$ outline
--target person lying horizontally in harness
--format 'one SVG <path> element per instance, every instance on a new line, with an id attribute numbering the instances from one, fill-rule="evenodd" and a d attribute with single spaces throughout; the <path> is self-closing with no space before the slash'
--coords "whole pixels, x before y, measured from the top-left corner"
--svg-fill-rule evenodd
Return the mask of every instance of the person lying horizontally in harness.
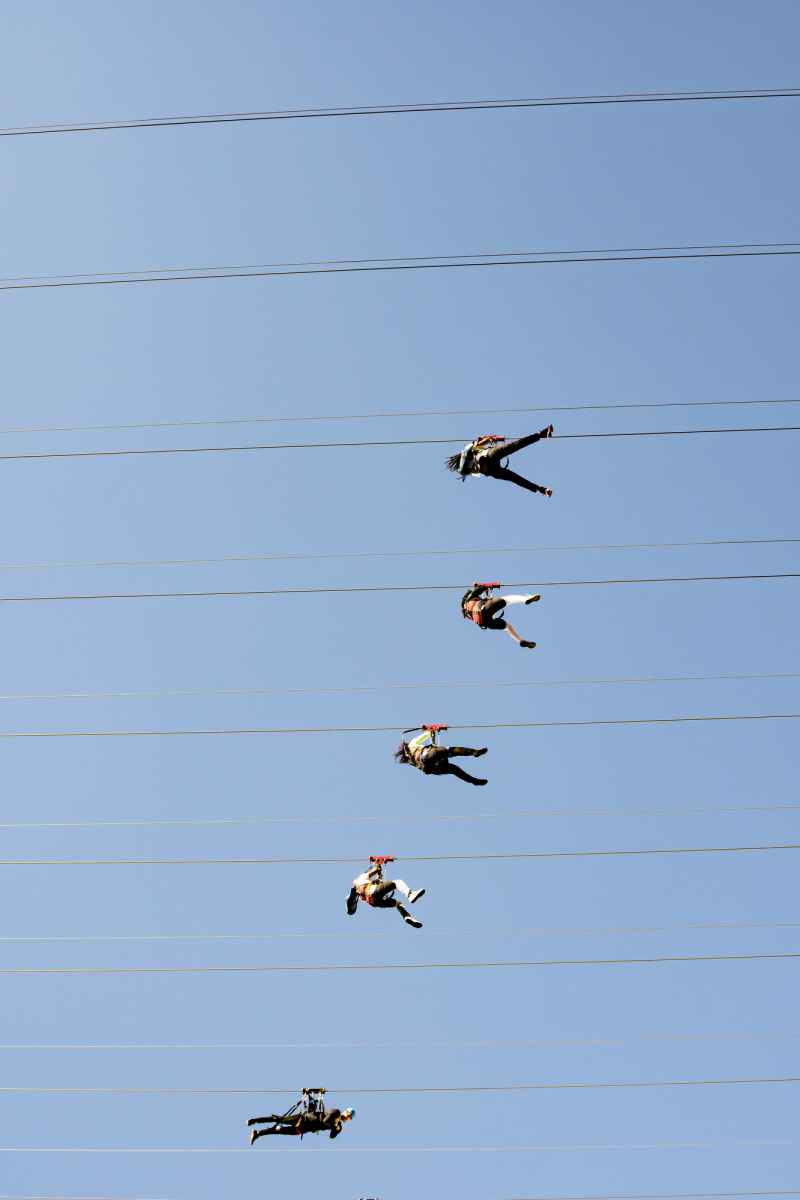
<path id="1" fill-rule="evenodd" d="M 461 609 L 463 617 L 472 621 L 482 629 L 505 630 L 513 640 L 523 648 L 535 648 L 536 643 L 522 638 L 512 624 L 501 615 L 506 606 L 517 604 L 529 605 L 542 599 L 539 594 L 490 596 L 491 591 L 502 585 L 498 582 L 488 583 L 475 583 L 461 598 Z"/>
<path id="2" fill-rule="evenodd" d="M 395 908 L 406 923 L 415 928 L 422 928 L 422 922 L 412 917 L 407 908 L 395 898 L 395 892 L 399 892 L 411 905 L 415 903 L 426 893 L 424 888 L 413 890 L 401 879 L 383 880 L 383 864 L 394 861 L 393 856 L 370 856 L 370 867 L 354 879 L 347 900 L 347 914 L 354 915 L 357 911 L 359 900 L 370 906 L 380 908 Z"/>
<path id="3" fill-rule="evenodd" d="M 477 786 L 484 786 L 489 780 L 473 777 L 449 760 L 456 757 L 479 757 L 487 753 L 487 747 L 477 749 L 455 746 L 446 747 L 437 743 L 437 732 L 448 729 L 445 724 L 421 726 L 422 732 L 408 743 L 404 738 L 393 756 L 399 763 L 414 766 L 427 775 L 440 775 L 451 774 L 464 781 Z M 406 729 L 405 733 L 414 732 Z"/>
<path id="4" fill-rule="evenodd" d="M 345 1123 L 353 1119 L 355 1111 L 352 1107 L 342 1110 L 338 1108 L 326 1109 L 324 1103 L 325 1089 L 303 1089 L 303 1098 L 284 1114 L 274 1114 L 249 1119 L 247 1125 L 252 1128 L 249 1144 L 253 1145 L 260 1137 L 272 1135 L 298 1136 L 302 1138 L 306 1133 L 328 1132 L 331 1139 L 336 1138 L 342 1132 Z M 260 1129 L 254 1127 L 263 1124 L 271 1127 Z"/>
<path id="5" fill-rule="evenodd" d="M 484 435 L 467 444 L 460 453 L 450 456 L 446 461 L 447 467 L 459 475 L 462 481 L 469 475 L 482 475 L 511 482 L 525 489 L 548 497 L 552 496 L 552 489 L 532 482 L 510 470 L 504 462 L 511 455 L 539 441 L 553 437 L 554 428 L 552 424 L 539 432 L 522 438 L 508 440 L 498 435 Z"/>

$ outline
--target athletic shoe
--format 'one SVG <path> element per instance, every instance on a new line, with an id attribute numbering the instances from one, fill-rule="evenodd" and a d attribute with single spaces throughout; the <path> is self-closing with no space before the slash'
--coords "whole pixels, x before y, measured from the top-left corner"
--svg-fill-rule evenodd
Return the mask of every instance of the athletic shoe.
<path id="1" fill-rule="evenodd" d="M 253 1146 L 258 1138 L 258 1133 L 257 1129 L 253 1128 L 250 1138 L 250 1145 Z"/>
<path id="2" fill-rule="evenodd" d="M 536 647 L 536 643 L 531 641 L 521 640 L 519 644 L 522 648 L 528 648 L 532 649 Z"/>
<path id="3" fill-rule="evenodd" d="M 554 434 L 554 425 L 551 423 L 547 428 L 545 435 L 548 438 L 552 438 Z"/>
<path id="4" fill-rule="evenodd" d="M 412 927 L 417 929 L 422 928 L 422 922 L 408 915 L 403 918 L 403 920 Z"/>
<path id="5" fill-rule="evenodd" d="M 474 751 L 474 757 L 479 757 L 484 755 L 488 752 L 488 748 L 479 748 Z"/>
<path id="6" fill-rule="evenodd" d="M 425 895 L 426 889 L 424 888 L 414 890 L 410 893 L 408 898 L 410 903 L 414 903 L 423 896 Z"/>
<path id="7" fill-rule="evenodd" d="M 473 781 L 474 785 L 479 786 L 484 786 L 489 782 L 485 779 L 477 779 Z"/>
<path id="8" fill-rule="evenodd" d="M 544 493 L 544 494 L 547 498 L 552 497 L 553 492 L 551 488 L 545 488 Z"/>
<path id="9" fill-rule="evenodd" d="M 535 594 L 528 597 L 525 602 L 525 606 L 530 604 L 541 600 L 541 594 Z"/>

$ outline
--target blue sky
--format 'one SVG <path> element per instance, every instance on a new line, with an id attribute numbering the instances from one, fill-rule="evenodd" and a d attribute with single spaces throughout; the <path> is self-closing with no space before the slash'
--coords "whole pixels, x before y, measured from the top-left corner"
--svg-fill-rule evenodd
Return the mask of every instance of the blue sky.
<path id="1" fill-rule="evenodd" d="M 796 922 L 793 853 L 403 865 L 403 876 L 428 888 L 419 934 L 386 913 L 344 917 L 344 898 L 359 860 L 376 851 L 410 855 L 796 842 L 795 812 L 687 812 L 793 803 L 798 752 L 793 724 L 768 723 L 490 733 L 483 791 L 395 767 L 395 736 L 7 741 L 2 822 L 308 816 L 317 824 L 4 830 L 2 858 L 348 856 L 354 867 L 3 868 L 2 937 L 318 934 L 258 941 L 3 944 L 4 966 L 215 965 L 402 962 L 793 952 L 793 929 L 685 930 L 689 922 Z M 566 247 L 797 240 L 796 99 L 766 102 L 489 112 L 167 129 L 5 140 L 0 148 L 1 275 L 94 272 L 172 265 Z M 3 298 L 3 427 L 460 408 L 796 398 L 796 258 L 367 275 L 10 293 Z M 484 480 L 459 483 L 442 469 L 443 447 L 3 463 L 1 563 L 507 547 L 517 552 L 439 558 L 1 571 L 3 594 L 541 580 L 797 571 L 792 546 L 529 554 L 526 546 L 797 536 L 796 434 L 554 442 L 526 451 L 517 469 L 555 488 L 551 502 Z M 4 1086 L 293 1088 L 322 1081 L 346 1104 L 355 1088 L 798 1075 L 795 966 L 791 961 L 519 970 L 266 975 L 7 977 L 0 1015 L 0 1044 L 242 1043 L 241 1050 L 2 1050 Z M 799 20 L 793 3 L 405 3 L 57 4 L 3 4 L 0 80 L 2 124 L 458 98 L 793 85 Z M 4 605 L 1 692 L 350 687 L 410 683 L 796 671 L 796 582 L 545 590 L 542 603 L 519 619 L 540 645 L 532 656 L 459 620 L 456 593 Z M 797 1187 L 796 1145 L 486 1154 L 361 1154 L 376 1147 L 635 1144 L 794 1139 L 794 1090 L 789 1086 L 357 1098 L 358 1118 L 339 1141 L 216 1155 L 0 1155 L 5 1193 L 206 1198 L 272 1195 L 489 1197 Z M 798 710 L 794 680 L 284 696 L 0 702 L 5 731 L 534 721 Z M 245 1118 L 272 1105 L 256 1097 L 5 1096 L 2 1147 L 245 1147 Z M 546 421 L 531 417 L 447 417 L 189 430 L 3 436 L 2 452 L 296 440 L 471 436 L 487 427 L 514 437 Z M 793 408 L 563 414 L 560 432 L 794 423 Z M 529 1047 L 441 1046 L 441 1042 L 534 1041 Z M 576 933 L 630 926 L 670 927 L 659 933 Z M 428 820 L 500 812 L 487 820 Z"/>

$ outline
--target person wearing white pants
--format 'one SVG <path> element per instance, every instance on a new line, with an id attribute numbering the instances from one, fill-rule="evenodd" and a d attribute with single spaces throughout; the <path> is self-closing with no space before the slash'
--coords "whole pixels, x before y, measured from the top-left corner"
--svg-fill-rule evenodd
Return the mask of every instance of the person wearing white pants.
<path id="1" fill-rule="evenodd" d="M 501 585 L 497 583 L 476 583 L 461 598 L 461 611 L 464 618 L 472 621 L 483 629 L 505 630 L 521 648 L 535 648 L 536 642 L 523 639 L 514 627 L 500 615 L 507 605 L 529 605 L 542 599 L 539 594 L 509 594 L 492 597 L 490 592 Z"/>
<path id="2" fill-rule="evenodd" d="M 424 888 L 413 890 L 401 879 L 383 880 L 383 863 L 394 860 L 388 856 L 371 859 L 370 867 L 354 879 L 347 901 L 347 915 L 354 915 L 357 910 L 359 900 L 372 907 L 385 908 L 395 908 L 407 924 L 414 928 L 422 928 L 422 922 L 412 917 L 407 908 L 394 897 L 396 891 L 411 904 L 415 903 L 426 893 Z"/>

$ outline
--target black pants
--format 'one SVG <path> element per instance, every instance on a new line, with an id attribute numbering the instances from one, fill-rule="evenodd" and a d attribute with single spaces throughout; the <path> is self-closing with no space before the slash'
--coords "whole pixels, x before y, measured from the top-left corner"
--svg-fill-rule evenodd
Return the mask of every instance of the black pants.
<path id="1" fill-rule="evenodd" d="M 454 746 L 435 746 L 423 757 L 422 773 L 438 775 L 452 774 L 463 781 L 474 784 L 479 784 L 486 781 L 480 780 L 464 771 L 458 766 L 449 761 L 452 757 L 473 756 L 478 756 L 480 752 L 476 749 Z"/>
<path id="2" fill-rule="evenodd" d="M 299 1122 L 295 1118 L 286 1123 L 280 1124 L 284 1119 L 281 1115 L 272 1114 L 269 1116 L 254 1118 L 249 1121 L 250 1125 L 269 1123 L 272 1127 L 254 1131 L 253 1141 L 263 1136 L 274 1135 L 278 1134 L 292 1136 L 299 1136 L 300 1132 Z"/>
<path id="3" fill-rule="evenodd" d="M 548 435 L 546 429 L 528 436 L 499 443 L 492 449 L 485 452 L 477 459 L 479 473 L 494 478 L 512 482 L 527 490 L 542 494 L 546 493 L 546 488 L 530 481 L 512 471 L 503 465 L 503 460 L 520 450 L 537 442 Z"/>
<path id="4" fill-rule="evenodd" d="M 507 621 L 500 616 L 505 607 L 505 602 L 502 597 L 497 597 L 484 600 L 481 605 L 481 613 L 482 621 L 481 628 L 496 630 L 505 630 L 507 627 Z"/>
<path id="5" fill-rule="evenodd" d="M 394 881 L 388 880 L 384 880 L 374 888 L 370 895 L 370 906 L 381 908 L 392 908 L 397 907 L 397 902 L 394 896 L 395 886 Z"/>

